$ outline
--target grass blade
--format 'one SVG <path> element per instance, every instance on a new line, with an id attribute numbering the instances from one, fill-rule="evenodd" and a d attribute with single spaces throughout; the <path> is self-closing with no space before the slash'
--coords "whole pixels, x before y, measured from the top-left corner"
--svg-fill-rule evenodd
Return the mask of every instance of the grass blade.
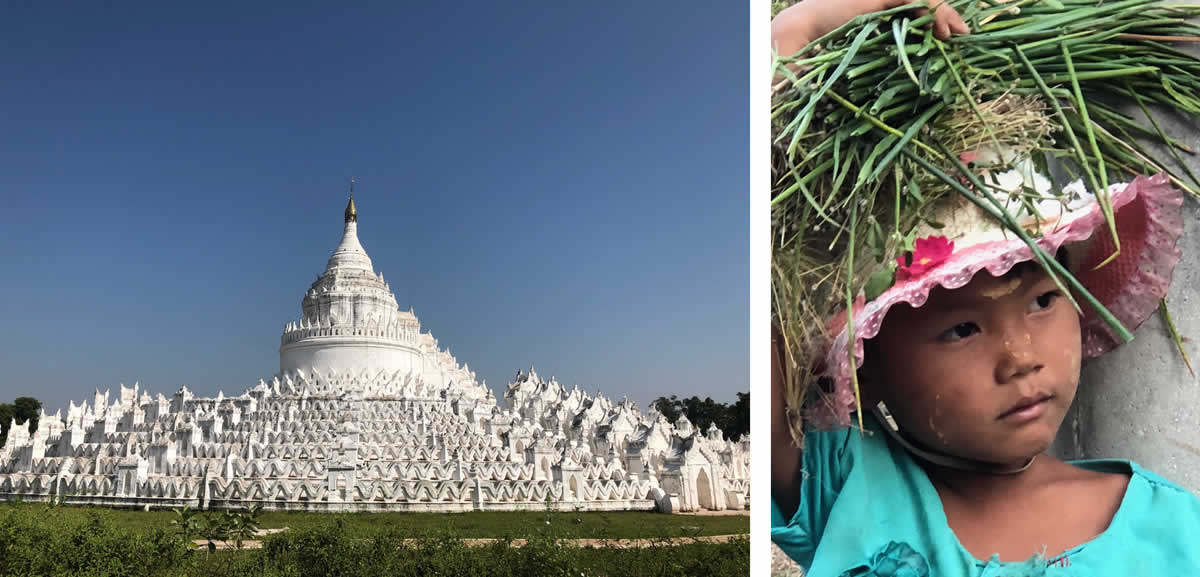
<path id="1" fill-rule="evenodd" d="M 1087 106 L 1082 94 L 1078 78 L 1076 75 L 1070 50 L 1066 43 L 1062 43 L 1061 47 L 1074 93 L 1077 106 L 1091 147 L 1097 163 L 1097 171 L 1100 181 L 1100 188 L 1095 191 L 1096 198 L 1100 205 L 1114 243 L 1114 252 L 1094 268 L 1098 269 L 1108 264 L 1120 254 L 1120 242 L 1116 227 L 1115 218 L 1108 192 L 1108 184 L 1107 173 L 1102 154 L 1099 149 L 1089 116 Z"/>
<path id="2" fill-rule="evenodd" d="M 875 167 L 868 179 L 873 181 L 887 168 L 900 152 L 919 131 L 922 127 L 926 126 L 930 119 L 944 108 L 944 102 L 938 102 L 929 108 L 919 117 L 913 122 L 900 138 L 893 148 L 879 162 Z"/>
<path id="3" fill-rule="evenodd" d="M 1160 300 L 1159 311 L 1167 327 L 1172 339 L 1180 353 L 1190 374 L 1195 378 L 1196 374 L 1184 347 L 1182 338 L 1179 333 L 1167 307 L 1166 298 Z"/>
<path id="4" fill-rule="evenodd" d="M 893 34 L 896 44 L 898 57 L 902 66 L 914 84 L 920 89 L 921 84 L 913 68 L 907 54 L 905 42 L 910 21 L 907 17 L 899 21 L 893 19 L 892 24 Z"/>
<path id="5" fill-rule="evenodd" d="M 858 50 L 878 25 L 877 20 L 867 23 L 857 35 L 851 44 L 842 60 L 832 73 L 811 96 L 807 105 L 800 113 L 802 120 L 794 135 L 791 143 L 788 148 L 788 155 L 794 155 L 795 147 L 801 135 L 805 133 L 810 123 L 815 106 L 825 94 L 844 72 Z"/>

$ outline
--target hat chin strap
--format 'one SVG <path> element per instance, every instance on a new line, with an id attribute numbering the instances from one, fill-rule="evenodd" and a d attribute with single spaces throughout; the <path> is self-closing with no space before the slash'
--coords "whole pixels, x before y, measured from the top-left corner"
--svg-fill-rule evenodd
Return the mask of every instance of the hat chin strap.
<path id="1" fill-rule="evenodd" d="M 916 457 L 933 464 L 955 470 L 968 472 L 1001 475 L 1011 475 L 1023 472 L 1031 466 L 1038 455 L 1033 456 L 1023 465 L 1014 469 L 992 463 L 959 457 L 922 447 L 917 441 L 908 439 L 901 431 L 883 402 L 879 402 L 871 410 L 891 438 Z"/>

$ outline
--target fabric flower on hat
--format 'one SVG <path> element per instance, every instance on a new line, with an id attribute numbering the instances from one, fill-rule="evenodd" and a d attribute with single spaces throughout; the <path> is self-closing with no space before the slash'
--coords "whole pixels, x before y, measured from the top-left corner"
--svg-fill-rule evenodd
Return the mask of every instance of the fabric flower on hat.
<path id="1" fill-rule="evenodd" d="M 908 255 L 897 257 L 896 281 L 901 281 L 917 278 L 946 261 L 953 252 L 954 243 L 943 236 L 932 236 L 916 239 L 913 251 Z"/>

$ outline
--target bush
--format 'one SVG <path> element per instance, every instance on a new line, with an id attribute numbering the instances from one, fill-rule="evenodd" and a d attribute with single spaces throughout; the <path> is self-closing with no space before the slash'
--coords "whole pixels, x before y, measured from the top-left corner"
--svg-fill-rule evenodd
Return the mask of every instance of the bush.
<path id="1" fill-rule="evenodd" d="M 138 532 L 117 527 L 105 510 L 91 510 L 84 518 L 63 515 L 57 507 L 47 507 L 39 509 L 10 509 L 0 516 L 0 575 L 123 576 L 154 575 L 183 567 L 189 559 L 186 543 L 163 529 L 157 528 L 147 532 Z"/>
<path id="2" fill-rule="evenodd" d="M 682 545 L 662 543 L 648 547 L 625 549 L 580 547 L 557 540 L 553 535 L 536 535 L 519 548 L 506 539 L 481 547 L 473 547 L 451 535 L 428 536 L 415 545 L 398 532 L 357 539 L 344 536 L 335 525 L 273 535 L 268 538 L 263 549 L 249 552 L 237 575 L 264 575 L 297 577 L 320 576 L 352 577 L 384 574 L 395 576 L 446 576 L 471 575 L 505 577 L 530 576 L 601 576 L 605 577 L 723 575 L 745 575 L 749 573 L 749 541 L 744 539 L 718 544 L 695 542 Z"/>

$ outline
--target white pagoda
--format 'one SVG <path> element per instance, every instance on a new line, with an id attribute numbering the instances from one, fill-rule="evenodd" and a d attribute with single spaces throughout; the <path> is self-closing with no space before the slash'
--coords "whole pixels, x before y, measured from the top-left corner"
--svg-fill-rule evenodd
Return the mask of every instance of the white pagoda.
<path id="1" fill-rule="evenodd" d="M 121 385 L 117 399 L 96 389 L 93 398 L 41 417 L 36 432 L 14 423 L 0 452 L 0 499 L 148 508 L 183 507 L 227 509 L 259 504 L 274 510 L 349 511 L 396 510 L 445 511 L 540 509 L 550 506 L 582 510 L 657 510 L 665 512 L 749 507 L 749 437 L 728 441 L 715 426 L 702 434 L 683 418 L 673 426 L 656 410 L 644 415 L 629 401 L 617 403 L 542 379 L 533 371 L 520 371 L 505 393 L 506 409 L 498 405 L 489 388 L 422 329 L 412 310 L 401 311 L 382 274 L 377 274 L 357 235 L 357 213 L 352 194 L 344 214 L 344 232 L 325 269 L 304 295 L 300 319 L 285 325 L 281 339 L 279 373 L 236 396 L 197 397 L 184 385 L 170 398 Z"/>

